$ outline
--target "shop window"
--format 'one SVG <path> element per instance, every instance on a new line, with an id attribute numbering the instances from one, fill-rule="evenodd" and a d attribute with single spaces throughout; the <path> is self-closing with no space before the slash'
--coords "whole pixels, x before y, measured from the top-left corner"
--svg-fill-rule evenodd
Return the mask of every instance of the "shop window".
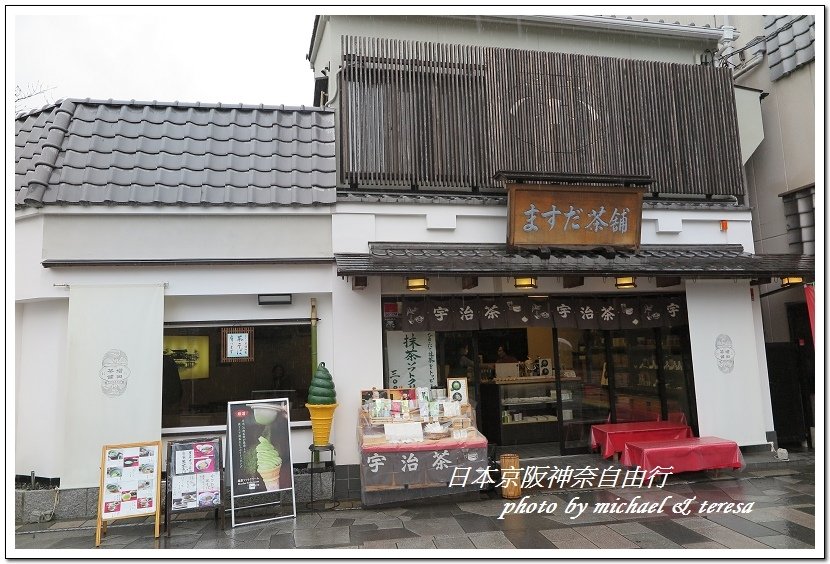
<path id="1" fill-rule="evenodd" d="M 311 336 L 310 325 L 265 325 L 245 326 L 245 330 L 230 324 L 212 326 L 184 327 L 165 327 L 162 397 L 162 427 L 166 429 L 174 428 L 222 425 L 226 424 L 227 402 L 285 397 L 289 400 L 292 421 L 308 421 L 309 417 L 305 402 L 311 375 Z M 233 344 L 235 350 L 228 350 L 228 335 L 244 335 L 244 345 Z"/>

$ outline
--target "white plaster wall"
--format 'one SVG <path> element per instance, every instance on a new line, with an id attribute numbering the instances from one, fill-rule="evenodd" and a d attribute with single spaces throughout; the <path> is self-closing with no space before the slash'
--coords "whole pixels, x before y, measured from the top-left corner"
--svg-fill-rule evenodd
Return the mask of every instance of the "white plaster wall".
<path id="1" fill-rule="evenodd" d="M 370 242 L 505 243 L 507 238 L 507 206 L 461 205 L 438 205 L 358 204 L 339 204 L 333 219 L 334 252 L 368 252 Z M 646 208 L 643 212 L 641 244 L 707 245 L 741 244 L 747 252 L 754 252 L 750 211 L 745 209 L 677 209 L 667 210 Z M 721 220 L 728 220 L 728 230 L 721 231 Z"/>
<path id="2" fill-rule="evenodd" d="M 113 213 L 108 210 L 107 214 L 86 214 L 48 213 L 45 217 L 43 252 L 43 259 L 173 259 L 238 258 L 331 257 L 331 222 L 328 215 L 310 214 L 273 215 L 253 214 L 222 216 L 194 211 L 185 214 L 159 213 Z M 295 237 L 300 230 L 304 237 Z"/>
<path id="3" fill-rule="evenodd" d="M 141 284 L 168 283 L 165 296 L 192 295 L 255 295 L 261 293 L 291 293 L 299 290 L 309 293 L 329 293 L 332 282 L 330 278 L 331 264 L 321 264 L 265 265 L 230 265 L 179 267 L 171 266 L 145 267 L 75 267 L 53 268 L 30 268 L 24 273 L 18 271 L 18 284 L 16 288 L 16 300 L 23 301 L 48 297 L 64 297 L 68 294 L 63 284 Z"/>
<path id="4" fill-rule="evenodd" d="M 53 430 L 62 428 L 63 414 L 61 384 L 65 381 L 68 304 L 67 284 L 148 284 L 165 282 L 165 321 L 189 321 L 306 318 L 310 315 L 309 298 L 316 297 L 318 302 L 318 353 L 321 360 L 333 357 L 331 288 L 336 278 L 332 263 L 313 264 L 232 266 L 98 267 L 43 268 L 40 263 L 42 257 L 44 218 L 40 213 L 24 212 L 16 217 L 15 280 L 16 308 L 15 395 L 15 472 L 25 474 L 34 469 L 39 476 L 59 477 L 57 454 L 60 450 Z M 310 460 L 311 429 L 293 429 L 292 434 L 293 460 L 299 463 Z M 258 306 L 257 295 L 261 293 L 293 293 L 293 304 L 286 306 Z M 276 249 L 291 249 L 294 236 L 268 242 Z M 102 217 L 98 214 L 74 216 L 92 224 Z M 215 222 L 196 222 L 205 229 L 215 229 Z M 195 229 L 191 236 L 197 238 L 208 235 Z M 330 253 L 331 239 L 325 242 L 326 253 Z M 128 256 L 114 256 L 110 258 L 132 258 Z"/>
<path id="5" fill-rule="evenodd" d="M 686 282 L 686 294 L 700 436 L 716 436 L 736 441 L 740 446 L 766 444 L 765 430 L 767 426 L 766 412 L 771 409 L 763 397 L 762 388 L 768 385 L 766 366 L 761 364 L 762 359 L 758 349 L 755 312 L 751 299 L 748 281 L 718 280 L 699 280 Z M 735 366 L 729 374 L 720 371 L 715 355 L 716 338 L 722 334 L 731 338 L 735 352 Z"/>
<path id="6" fill-rule="evenodd" d="M 68 297 L 64 299 L 45 300 L 21 305 L 18 310 L 20 315 L 17 325 L 20 335 L 15 337 L 18 344 L 17 358 L 18 362 L 15 392 L 15 429 L 14 462 L 15 473 L 28 475 L 33 469 L 40 477 L 58 477 L 63 464 L 61 457 L 64 425 L 66 411 L 64 400 L 66 396 Z"/>
<path id="7" fill-rule="evenodd" d="M 360 462 L 357 438 L 357 418 L 360 405 L 360 390 L 383 387 L 383 363 L 380 282 L 379 277 L 369 277 L 369 284 L 365 289 L 357 291 L 351 289 L 351 280 L 336 277 L 336 272 L 333 268 L 332 276 L 336 280 L 331 292 L 334 307 L 332 319 L 333 359 L 328 365 L 333 376 L 339 405 L 335 412 L 331 440 L 337 446 L 337 464 L 356 464 Z M 320 360 L 325 360 L 321 353 Z"/>
<path id="8" fill-rule="evenodd" d="M 763 122 L 761 111 L 760 91 L 734 88 L 738 123 L 741 157 L 744 165 L 764 139 Z"/>

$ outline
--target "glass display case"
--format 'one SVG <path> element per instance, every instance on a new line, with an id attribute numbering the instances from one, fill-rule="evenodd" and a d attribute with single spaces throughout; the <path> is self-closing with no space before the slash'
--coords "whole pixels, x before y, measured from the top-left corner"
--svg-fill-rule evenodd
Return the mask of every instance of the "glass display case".
<path id="1" fill-rule="evenodd" d="M 659 387 L 661 378 L 657 357 L 656 333 L 651 329 L 612 332 L 611 342 L 615 387 L 615 402 L 616 422 L 628 422 L 654 420 L 660 420 L 662 412 Z"/>
<path id="2" fill-rule="evenodd" d="M 598 331 L 583 331 L 575 330 L 560 330 L 560 359 L 562 364 L 558 382 L 562 396 L 562 453 L 568 453 L 588 449 L 591 425 L 607 421 L 610 410 L 608 390 L 609 384 L 609 370 L 606 354 L 605 333 Z"/>
<path id="3" fill-rule="evenodd" d="M 481 387 L 482 401 L 484 405 L 484 431 L 489 440 L 500 445 L 512 445 L 545 442 L 552 442 L 558 440 L 557 423 L 557 398 L 554 378 L 532 377 L 483 383 Z"/>

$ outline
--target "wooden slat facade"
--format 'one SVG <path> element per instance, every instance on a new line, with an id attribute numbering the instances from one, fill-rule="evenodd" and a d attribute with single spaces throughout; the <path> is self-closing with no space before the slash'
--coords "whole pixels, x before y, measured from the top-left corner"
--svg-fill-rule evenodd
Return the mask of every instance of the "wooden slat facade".
<path id="1" fill-rule="evenodd" d="M 340 81 L 340 115 L 341 183 L 355 187 L 409 190 L 415 189 L 469 192 L 502 190 L 503 184 L 493 177 L 498 170 L 615 176 L 640 175 L 653 177 L 650 193 L 743 196 L 744 188 L 732 78 L 729 69 L 547 52 L 343 36 Z"/>

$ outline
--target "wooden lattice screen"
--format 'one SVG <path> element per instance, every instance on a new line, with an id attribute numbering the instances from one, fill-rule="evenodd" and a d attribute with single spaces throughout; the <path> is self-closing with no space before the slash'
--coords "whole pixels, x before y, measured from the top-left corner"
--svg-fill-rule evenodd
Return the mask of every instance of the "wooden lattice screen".
<path id="1" fill-rule="evenodd" d="M 615 176 L 646 175 L 655 179 L 648 191 L 670 194 L 722 195 L 742 196 L 744 192 L 733 85 L 729 69 L 547 52 L 415 42 L 376 38 L 343 37 L 340 80 L 341 182 L 354 186 L 393 189 L 437 189 L 462 192 L 501 190 L 493 175 L 499 170 Z"/>

